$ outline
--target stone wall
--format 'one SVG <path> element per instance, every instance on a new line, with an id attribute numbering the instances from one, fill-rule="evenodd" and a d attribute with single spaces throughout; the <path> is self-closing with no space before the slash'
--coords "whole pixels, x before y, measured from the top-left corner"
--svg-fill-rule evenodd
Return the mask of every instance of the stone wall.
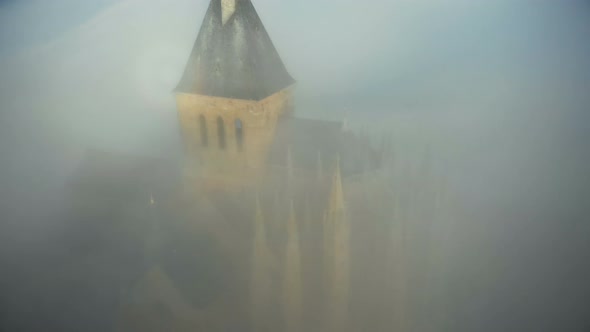
<path id="1" fill-rule="evenodd" d="M 178 114 L 185 151 L 187 176 L 207 179 L 211 183 L 237 183 L 248 182 L 263 174 L 268 152 L 274 138 L 277 122 L 279 118 L 292 110 L 292 91 L 290 87 L 260 101 L 232 99 L 181 93 L 176 95 Z M 236 125 L 237 121 L 241 121 L 242 131 L 242 143 L 239 144 Z M 204 125 L 200 124 L 201 116 L 206 121 Z M 202 135 L 206 136 L 206 142 L 203 141 Z M 220 131 L 220 122 L 224 129 Z"/>

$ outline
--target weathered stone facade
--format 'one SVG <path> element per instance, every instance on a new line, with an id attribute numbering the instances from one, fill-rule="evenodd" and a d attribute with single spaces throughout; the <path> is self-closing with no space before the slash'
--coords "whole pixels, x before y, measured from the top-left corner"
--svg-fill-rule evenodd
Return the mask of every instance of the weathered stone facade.
<path id="1" fill-rule="evenodd" d="M 260 101 L 235 99 L 180 93 L 176 95 L 178 110 L 178 114 L 186 156 L 186 174 L 193 179 L 198 179 L 210 185 L 229 187 L 254 183 L 264 172 L 268 153 L 274 138 L 278 120 L 292 111 L 292 88 L 287 88 Z"/>

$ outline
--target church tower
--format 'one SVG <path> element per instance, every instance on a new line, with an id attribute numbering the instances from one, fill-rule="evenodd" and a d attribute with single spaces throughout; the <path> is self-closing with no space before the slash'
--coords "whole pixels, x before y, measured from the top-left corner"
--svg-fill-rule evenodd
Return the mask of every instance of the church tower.
<path id="1" fill-rule="evenodd" d="M 200 178 L 213 185 L 222 187 L 246 184 L 263 174 L 268 153 L 275 134 L 277 121 L 292 110 L 292 96 L 291 89 L 294 84 L 250 0 L 211 0 L 210 4 L 181 80 L 175 91 L 180 125 L 187 159 L 187 174 L 195 178 Z"/>

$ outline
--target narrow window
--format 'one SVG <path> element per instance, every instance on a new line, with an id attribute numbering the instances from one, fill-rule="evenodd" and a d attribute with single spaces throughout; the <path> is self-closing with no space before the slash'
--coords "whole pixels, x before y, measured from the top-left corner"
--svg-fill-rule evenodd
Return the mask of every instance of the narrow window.
<path id="1" fill-rule="evenodd" d="M 243 125 L 242 121 L 240 119 L 236 119 L 235 122 L 235 131 L 236 141 L 238 149 L 238 151 L 242 151 L 243 145 L 243 136 L 244 132 Z"/>
<path id="2" fill-rule="evenodd" d="M 218 117 L 217 120 L 218 143 L 220 149 L 225 149 L 226 145 L 225 136 L 225 128 L 223 119 L 220 117 Z"/>
<path id="3" fill-rule="evenodd" d="M 203 147 L 207 147 L 208 145 L 208 137 L 207 124 L 204 116 L 202 115 L 199 116 L 199 120 L 200 134 L 201 144 Z"/>

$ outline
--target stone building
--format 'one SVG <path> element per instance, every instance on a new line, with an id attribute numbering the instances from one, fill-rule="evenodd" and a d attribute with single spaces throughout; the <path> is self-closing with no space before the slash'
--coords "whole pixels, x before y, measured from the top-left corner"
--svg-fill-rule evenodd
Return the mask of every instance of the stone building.
<path id="1" fill-rule="evenodd" d="M 86 193 L 83 202 L 93 202 L 92 206 L 78 206 L 76 214 L 82 216 L 109 209 L 115 200 L 113 188 L 125 187 L 121 203 L 133 201 L 132 211 L 112 218 L 118 233 L 127 236 L 126 245 L 140 248 L 142 260 L 129 265 L 121 290 L 117 330 L 122 331 L 339 331 L 404 331 L 409 324 L 411 301 L 405 242 L 408 222 L 431 220 L 438 211 L 413 207 L 412 202 L 419 194 L 421 203 L 430 206 L 439 198 L 437 192 L 422 186 L 430 174 L 427 167 L 411 174 L 400 173 L 388 139 L 376 149 L 367 137 L 353 133 L 341 122 L 296 118 L 293 100 L 294 80 L 287 71 L 250 0 L 211 0 L 186 68 L 175 92 L 184 153 L 182 161 L 134 161 L 101 153 L 90 153 L 73 186 L 76 193 Z M 93 190 L 106 177 L 116 176 L 131 182 L 115 181 L 102 191 Z M 401 195 L 396 186 L 402 184 L 412 189 Z M 103 163 L 103 159 L 127 161 Z"/>

